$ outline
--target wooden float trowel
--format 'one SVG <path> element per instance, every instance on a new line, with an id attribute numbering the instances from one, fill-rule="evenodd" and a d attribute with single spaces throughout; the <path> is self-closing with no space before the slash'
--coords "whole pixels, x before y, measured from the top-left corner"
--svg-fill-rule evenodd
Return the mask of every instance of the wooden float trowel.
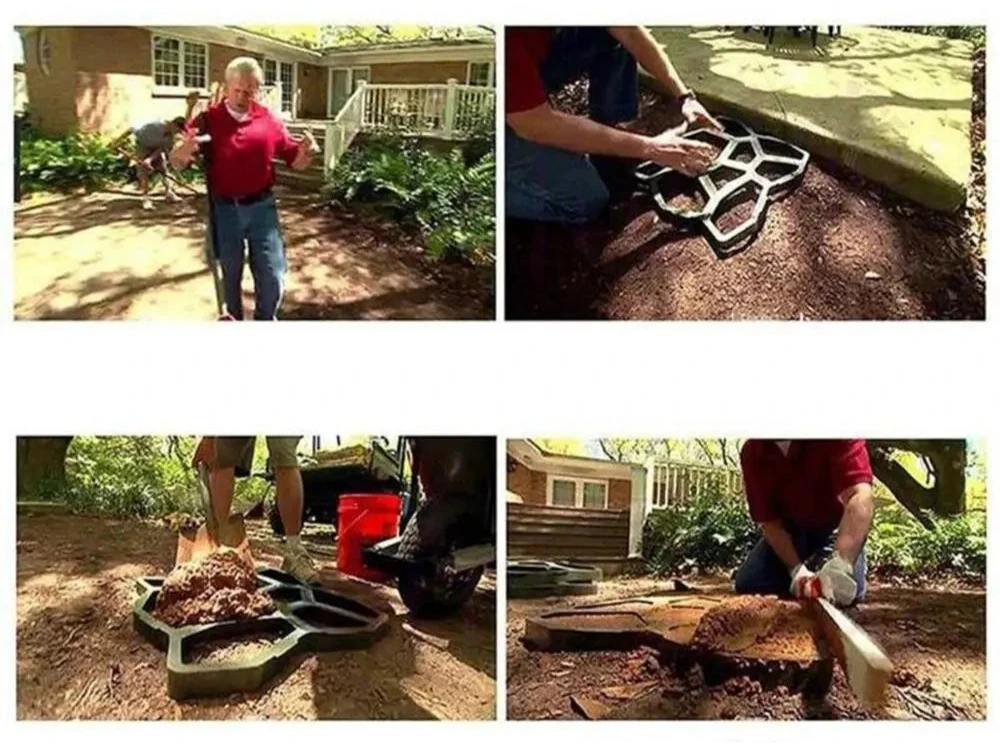
<path id="1" fill-rule="evenodd" d="M 879 709 L 885 706 L 889 681 L 893 668 L 891 662 L 881 647 L 856 623 L 826 599 L 818 598 L 807 603 L 817 619 L 824 638 L 834 656 L 843 668 L 852 692 L 861 704 L 868 709 Z"/>

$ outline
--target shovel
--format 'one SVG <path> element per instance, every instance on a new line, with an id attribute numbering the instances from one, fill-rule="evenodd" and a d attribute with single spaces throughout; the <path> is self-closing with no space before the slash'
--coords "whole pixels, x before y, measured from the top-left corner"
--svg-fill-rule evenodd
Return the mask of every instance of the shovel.
<path id="1" fill-rule="evenodd" d="M 180 531 L 175 560 L 175 567 L 188 562 L 202 559 L 221 547 L 227 547 L 236 550 L 253 564 L 252 554 L 246 532 L 243 514 L 231 515 L 225 524 L 216 523 L 211 505 L 208 469 L 206 462 L 198 462 L 199 475 L 198 484 L 205 516 L 205 523 L 195 530 L 189 529 Z"/>

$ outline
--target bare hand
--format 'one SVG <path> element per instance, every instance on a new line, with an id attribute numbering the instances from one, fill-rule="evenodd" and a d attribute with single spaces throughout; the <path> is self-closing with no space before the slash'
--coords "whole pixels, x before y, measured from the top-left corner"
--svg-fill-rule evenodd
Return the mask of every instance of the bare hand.
<path id="1" fill-rule="evenodd" d="M 712 164 L 718 154 L 717 148 L 710 144 L 695 140 L 679 137 L 671 130 L 655 137 L 650 138 L 647 153 L 648 159 L 662 166 L 669 167 L 689 176 L 696 176 L 705 172 Z"/>
<path id="2" fill-rule="evenodd" d="M 307 130 L 304 134 L 298 141 L 298 150 L 295 158 L 291 166 L 295 170 L 303 170 L 308 167 L 312 159 L 313 155 L 319 152 L 319 147 L 311 133 Z"/>
<path id="3" fill-rule="evenodd" d="M 196 133 L 189 131 L 185 131 L 180 134 L 180 141 L 171 151 L 169 160 L 172 167 L 179 170 L 188 166 L 193 158 L 198 148 L 199 144 Z"/>
<path id="4" fill-rule="evenodd" d="M 692 129 L 699 128 L 705 128 L 717 131 L 723 131 L 723 127 L 716 119 L 711 116 L 700 102 L 692 98 L 688 98 L 682 106 L 681 112 L 685 120 Z"/>

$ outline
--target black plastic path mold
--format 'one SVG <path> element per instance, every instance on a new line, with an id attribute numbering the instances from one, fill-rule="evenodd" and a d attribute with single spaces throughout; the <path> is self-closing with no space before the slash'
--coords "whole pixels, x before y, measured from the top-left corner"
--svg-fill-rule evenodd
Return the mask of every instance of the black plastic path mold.
<path id="1" fill-rule="evenodd" d="M 720 148 L 720 153 L 708 171 L 695 179 L 649 161 L 640 164 L 636 170 L 636 177 L 642 187 L 651 193 L 658 213 L 665 219 L 687 226 L 699 225 L 716 254 L 725 257 L 746 248 L 763 227 L 768 205 L 791 190 L 803 180 L 810 158 L 807 152 L 787 142 L 765 135 L 758 134 L 741 122 L 719 116 L 724 132 L 699 129 L 684 133 L 682 137 L 709 143 Z M 728 230 L 721 226 L 725 214 L 753 201 L 752 213 L 745 220 Z M 697 207 L 680 204 L 683 197 L 697 201 Z"/>
<path id="2" fill-rule="evenodd" d="M 175 628 L 160 621 L 152 615 L 163 581 L 163 577 L 145 577 L 137 580 L 138 597 L 133 608 L 133 624 L 136 631 L 167 655 L 167 685 L 169 697 L 177 700 L 200 697 L 218 697 L 259 689 L 289 664 L 297 652 L 321 652 L 368 647 L 386 630 L 387 619 L 385 615 L 353 599 L 316 587 L 301 584 L 291 575 L 275 569 L 264 569 L 257 573 L 261 589 L 272 598 L 278 610 L 270 615 L 248 621 L 232 621 Z M 199 645 L 219 641 L 234 641 L 247 636 L 269 636 L 275 639 L 267 648 L 235 661 L 217 662 L 195 661 L 193 655 Z"/>
<path id="3" fill-rule="evenodd" d="M 552 596 L 578 596 L 597 593 L 598 588 L 595 582 L 603 579 L 603 573 L 600 568 L 571 561 L 558 561 L 527 560 L 507 562 L 507 591 L 509 597 L 522 599 Z"/>

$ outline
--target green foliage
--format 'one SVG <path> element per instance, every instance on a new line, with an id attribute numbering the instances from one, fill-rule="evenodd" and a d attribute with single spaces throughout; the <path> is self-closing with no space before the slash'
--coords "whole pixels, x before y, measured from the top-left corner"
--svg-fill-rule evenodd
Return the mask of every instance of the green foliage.
<path id="1" fill-rule="evenodd" d="M 49 138 L 26 125 L 22 135 L 20 159 L 20 173 L 22 189 L 27 193 L 41 191 L 64 191 L 81 187 L 93 188 L 124 181 L 133 177 L 135 170 L 126 157 L 111 148 L 109 139 L 98 135 L 77 133 L 61 138 Z M 182 172 L 170 171 L 173 177 L 188 183 L 199 180 L 202 176 L 198 166 L 194 164 Z"/>
<path id="2" fill-rule="evenodd" d="M 495 159 L 492 151 L 470 165 L 461 150 L 437 151 L 422 146 L 413 139 L 381 135 L 369 139 L 362 146 L 350 150 L 333 171 L 325 187 L 328 197 L 340 203 L 352 202 L 372 205 L 387 217 L 421 233 L 426 251 L 437 258 L 463 256 L 478 261 L 491 260 L 494 253 L 495 231 Z"/>
<path id="3" fill-rule="evenodd" d="M 726 493 L 707 491 L 686 504 L 654 511 L 648 516 L 643 528 L 642 555 L 656 573 L 663 574 L 733 568 L 745 557 L 759 536 L 756 525 L 750 520 L 745 502 Z"/>
<path id="4" fill-rule="evenodd" d="M 67 453 L 65 485 L 57 486 L 54 481 L 44 481 L 30 498 L 37 500 L 65 502 L 74 512 L 145 518 L 180 512 L 200 515 L 202 510 L 195 472 L 190 464 L 197 438 L 180 436 L 101 436 L 74 438 Z M 268 493 L 270 486 L 261 478 L 238 479 L 234 496 L 235 508 L 240 509 L 247 505 L 258 502 Z M 255 453 L 254 472 L 263 471 L 267 450 L 261 445 Z"/>
<path id="5" fill-rule="evenodd" d="M 984 578 L 986 570 L 986 528 L 985 513 L 971 512 L 956 518 L 936 520 L 936 530 L 926 530 L 903 508 L 893 503 L 877 507 L 876 519 L 866 547 L 870 564 L 876 572 L 917 576 L 947 574 Z"/>
<path id="6" fill-rule="evenodd" d="M 759 531 L 750 519 L 744 500 L 721 493 L 707 493 L 688 504 L 655 511 L 648 516 L 643 528 L 642 555 L 656 573 L 663 574 L 737 568 L 759 537 Z M 873 528 L 866 545 L 870 570 L 875 574 L 907 576 L 913 578 L 945 575 L 984 580 L 986 572 L 986 527 L 985 510 L 968 513 L 958 518 L 937 520 L 935 531 L 926 530 L 904 509 L 887 497 L 878 498 Z"/>
<path id="7" fill-rule="evenodd" d="M 189 464 L 194 445 L 192 437 L 76 437 L 71 444 L 67 456 L 67 479 L 64 500 L 74 511 L 136 517 L 150 517 L 178 511 L 200 512 L 194 474 Z"/>
<path id="8" fill-rule="evenodd" d="M 26 192 L 45 190 L 64 190 L 73 188 L 98 186 L 108 182 L 121 180 L 128 176 L 129 168 L 126 160 L 112 151 L 105 140 L 94 135 L 78 134 L 56 139 L 41 136 L 28 128 L 21 143 L 20 172 L 22 187 Z"/>

